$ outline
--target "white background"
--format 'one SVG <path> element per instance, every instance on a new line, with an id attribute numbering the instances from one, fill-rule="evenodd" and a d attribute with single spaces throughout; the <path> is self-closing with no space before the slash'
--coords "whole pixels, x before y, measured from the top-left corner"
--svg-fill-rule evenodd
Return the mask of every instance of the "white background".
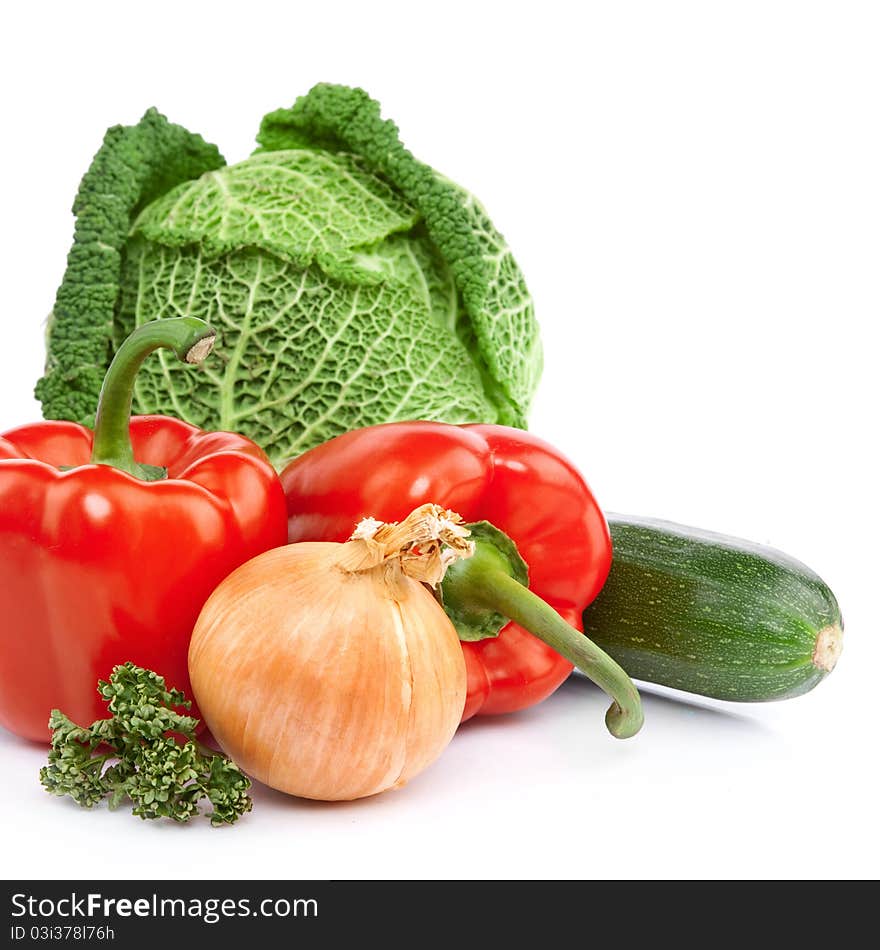
<path id="1" fill-rule="evenodd" d="M 405 789 L 355 804 L 307 804 L 259 787 L 253 814 L 231 829 L 149 823 L 47 797 L 36 780 L 44 752 L 2 732 L 0 806 L 4 827 L 0 875 L 23 877 L 875 877 L 878 871 L 877 748 L 878 593 L 877 346 L 880 191 L 878 24 L 876 5 L 844 2 L 625 3 L 264 4 L 15 4 L 6 12 L 0 74 L 3 103 L 0 353 L 0 430 L 39 417 L 31 386 L 41 373 L 43 321 L 61 276 L 72 229 L 71 200 L 107 125 L 135 122 L 150 104 L 219 145 L 229 161 L 247 156 L 261 116 L 323 80 L 361 85 L 380 100 L 413 152 L 478 194 L 511 244 L 536 300 L 546 347 L 546 371 L 531 426 L 578 461 L 605 509 L 664 517 L 772 543 L 812 565 L 836 590 L 847 622 L 846 650 L 835 674 L 807 697 L 764 707 L 676 701 L 646 690 L 644 732 L 626 744 L 610 739 L 601 723 L 605 697 L 582 680 L 572 681 L 539 708 L 512 717 L 467 723 L 438 763 Z"/>

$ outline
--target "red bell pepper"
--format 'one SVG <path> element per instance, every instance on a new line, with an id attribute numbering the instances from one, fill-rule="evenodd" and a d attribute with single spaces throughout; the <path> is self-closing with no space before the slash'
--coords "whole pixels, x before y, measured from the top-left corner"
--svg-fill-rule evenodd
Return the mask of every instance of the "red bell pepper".
<path id="1" fill-rule="evenodd" d="M 402 422 L 370 427 L 346 433 L 296 458 L 280 474 L 288 501 L 288 541 L 343 541 L 362 517 L 396 522 L 419 504 L 433 502 L 456 511 L 468 522 L 487 521 L 510 538 L 475 531 L 477 555 L 454 565 L 443 584 L 444 605 L 463 637 L 485 636 L 463 644 L 468 673 L 468 694 L 463 719 L 479 714 L 505 713 L 531 706 L 549 696 L 571 673 L 573 660 L 618 701 L 609 713 L 609 728 L 618 735 L 633 734 L 642 722 L 638 694 L 621 669 L 582 634 L 582 611 L 599 593 L 611 565 L 611 541 L 603 514 L 578 470 L 554 448 L 525 431 L 494 425 L 457 426 L 428 422 Z M 528 566 L 529 591 L 516 581 L 516 550 Z M 477 606 L 483 611 L 470 626 L 458 623 Z"/>
<path id="2" fill-rule="evenodd" d="M 134 377 L 146 354 L 159 347 L 170 347 L 182 361 L 201 362 L 215 339 L 207 324 L 193 318 L 163 319 L 141 327 L 121 346 L 105 378 L 94 431 L 70 422 L 43 422 L 6 432 L 0 443 L 0 724 L 32 740 L 47 740 L 50 709 L 61 706 L 76 722 L 89 723 L 107 712 L 95 687 L 98 679 L 108 679 L 114 666 L 129 661 L 164 675 L 168 682 L 189 692 L 187 653 L 190 634 L 203 603 L 222 579 L 246 560 L 286 540 L 284 497 L 276 473 L 259 447 L 236 434 L 204 432 L 177 419 L 155 416 L 129 418 Z"/>

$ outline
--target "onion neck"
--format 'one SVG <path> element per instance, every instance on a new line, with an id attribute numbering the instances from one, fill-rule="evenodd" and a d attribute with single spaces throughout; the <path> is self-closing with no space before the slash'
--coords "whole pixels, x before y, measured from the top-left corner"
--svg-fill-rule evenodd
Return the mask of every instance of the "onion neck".
<path id="1" fill-rule="evenodd" d="M 193 317 L 158 319 L 135 330 L 120 346 L 106 373 L 98 402 L 91 463 L 112 466 L 140 479 L 150 481 L 164 477 L 165 470 L 135 462 L 129 429 L 135 378 L 143 362 L 149 354 L 160 348 L 172 349 L 179 361 L 191 364 L 201 363 L 211 351 L 216 337 L 215 331 L 205 322 Z"/>
<path id="2" fill-rule="evenodd" d="M 384 522 L 371 518 L 363 519 L 356 527 L 350 539 L 342 547 L 336 564 L 347 573 L 360 573 L 382 569 L 391 578 L 397 573 L 434 588 L 441 582 L 449 565 L 462 558 L 470 557 L 474 548 L 462 519 L 456 513 L 435 504 L 424 504 L 415 509 L 401 522 Z"/>
<path id="3" fill-rule="evenodd" d="M 613 659 L 587 637 L 571 626 L 550 606 L 515 577 L 522 576 L 521 559 L 515 554 L 519 564 L 511 563 L 511 552 L 516 548 L 508 537 L 487 523 L 471 526 L 475 544 L 474 556 L 455 562 L 448 570 L 442 584 L 444 607 L 464 639 L 475 639 L 498 634 L 499 622 L 513 621 L 540 639 L 579 669 L 614 700 L 605 717 L 607 728 L 616 738 L 627 738 L 636 734 L 644 722 L 639 694 L 631 679 Z"/>

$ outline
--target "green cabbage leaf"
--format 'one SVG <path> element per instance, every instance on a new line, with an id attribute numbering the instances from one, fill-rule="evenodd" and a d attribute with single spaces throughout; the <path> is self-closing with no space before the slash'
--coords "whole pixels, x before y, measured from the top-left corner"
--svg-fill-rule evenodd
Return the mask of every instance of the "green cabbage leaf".
<path id="1" fill-rule="evenodd" d="M 329 438 L 358 426 L 408 419 L 524 425 L 541 370 L 541 346 L 529 292 L 508 247 L 474 197 L 415 158 L 401 145 L 395 125 L 380 117 L 379 106 L 361 90 L 321 84 L 291 107 L 264 117 L 256 154 L 230 167 L 202 141 L 151 112 L 148 119 L 167 133 L 157 137 L 178 162 L 165 164 L 139 139 L 134 154 L 117 132 L 108 149 L 122 166 L 136 168 L 126 179 L 101 179 L 100 168 L 108 164 L 107 141 L 87 176 L 96 192 L 113 196 L 116 215 L 113 235 L 80 234 L 80 209 L 74 246 L 49 329 L 47 375 L 37 386 L 47 417 L 92 422 L 101 378 L 115 348 L 137 325 L 159 318 L 192 315 L 207 320 L 219 331 L 218 359 L 207 360 L 196 372 L 180 373 L 159 352 L 141 369 L 136 386 L 135 411 L 170 413 L 205 428 L 239 431 L 259 443 L 277 465 Z M 157 189 L 145 165 L 172 169 Z M 182 143 L 194 160 L 179 170 Z M 75 288 L 75 306 L 66 305 L 65 284 Z M 92 299 L 100 286 L 100 307 Z"/>

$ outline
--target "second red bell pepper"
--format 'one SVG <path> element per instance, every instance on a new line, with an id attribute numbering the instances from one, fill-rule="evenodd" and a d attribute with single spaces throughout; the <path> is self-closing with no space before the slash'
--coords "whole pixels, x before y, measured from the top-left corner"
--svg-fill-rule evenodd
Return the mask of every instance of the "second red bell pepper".
<path id="1" fill-rule="evenodd" d="M 190 634 L 201 607 L 218 583 L 238 565 L 286 540 L 284 497 L 276 474 L 260 448 L 236 433 L 205 432 L 176 419 L 157 416 L 129 417 L 134 376 L 146 355 L 159 347 L 170 347 L 183 362 L 198 363 L 210 351 L 214 332 L 201 320 L 177 317 L 144 325 L 123 343 L 106 376 L 94 432 L 73 422 L 44 422 L 15 429 L 0 435 L 0 724 L 25 738 L 47 741 L 50 709 L 61 707 L 77 722 L 88 723 L 106 713 L 95 682 L 108 678 L 114 666 L 130 661 L 166 676 L 170 683 L 189 691 L 187 656 Z"/>
<path id="2" fill-rule="evenodd" d="M 400 520 L 417 505 L 432 502 L 454 510 L 467 522 L 486 521 L 509 537 L 528 567 L 528 587 L 554 609 L 549 612 L 534 598 L 521 597 L 521 587 L 508 585 L 509 600 L 501 605 L 501 576 L 493 567 L 496 551 L 456 565 L 455 590 L 444 582 L 444 593 L 470 601 L 479 597 L 480 587 L 492 587 L 489 607 L 503 614 L 498 635 L 463 643 L 468 673 L 468 696 L 463 716 L 505 713 L 531 706 L 549 696 L 572 672 L 572 662 L 550 643 L 558 635 L 565 639 L 572 626 L 580 632 L 582 611 L 598 594 L 610 569 L 611 545 L 606 520 L 580 473 L 561 453 L 526 431 L 495 425 L 456 426 L 429 422 L 404 422 L 370 427 L 346 433 L 298 457 L 283 470 L 281 478 L 287 497 L 289 541 L 345 541 L 355 523 L 368 516 L 384 521 Z M 622 690 L 629 704 L 626 723 L 614 726 L 615 734 L 632 734 L 642 722 L 637 694 L 621 670 L 593 644 L 588 663 L 602 668 L 595 680 L 610 692 Z M 544 639 L 539 639 L 524 628 L 543 629 Z M 574 647 L 582 651 L 589 642 L 582 636 Z M 505 621 L 515 615 L 522 623 Z M 484 548 L 478 539 L 477 554 Z"/>

